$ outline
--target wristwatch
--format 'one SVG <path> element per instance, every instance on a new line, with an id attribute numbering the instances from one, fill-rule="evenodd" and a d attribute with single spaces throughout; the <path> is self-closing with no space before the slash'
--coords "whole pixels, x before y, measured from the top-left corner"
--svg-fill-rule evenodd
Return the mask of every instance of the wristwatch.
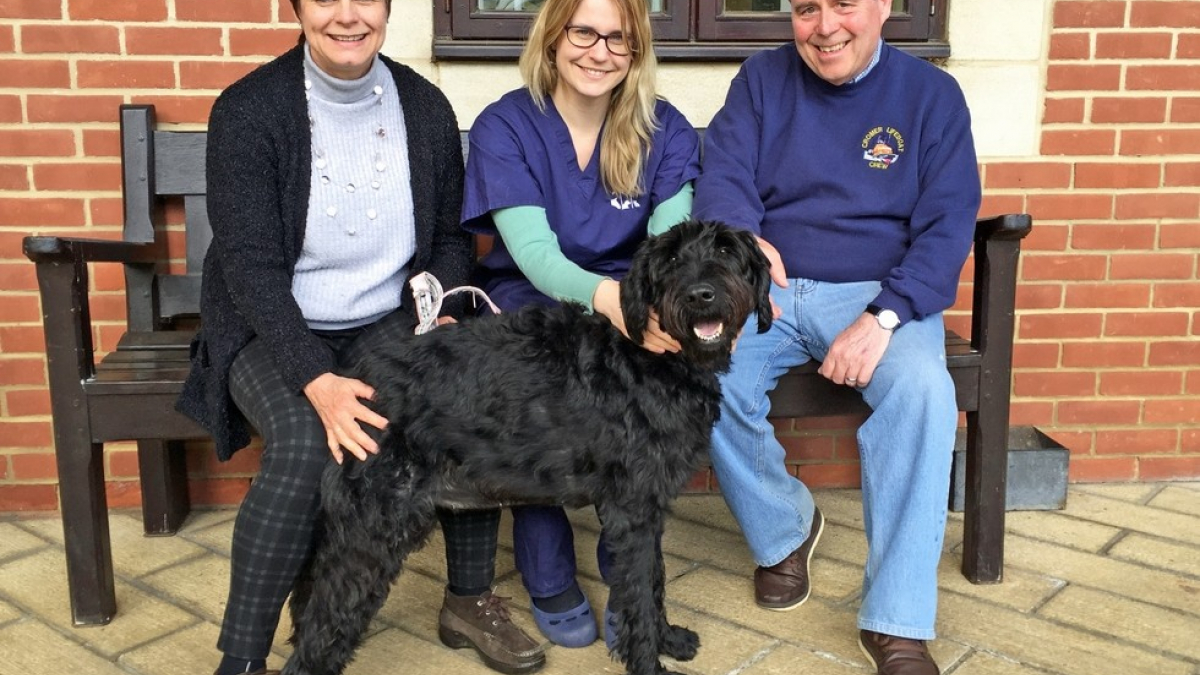
<path id="1" fill-rule="evenodd" d="M 896 312 L 890 309 L 886 309 L 874 304 L 869 304 L 865 311 L 875 317 L 880 327 L 890 332 L 895 330 L 900 325 L 900 320 Z"/>

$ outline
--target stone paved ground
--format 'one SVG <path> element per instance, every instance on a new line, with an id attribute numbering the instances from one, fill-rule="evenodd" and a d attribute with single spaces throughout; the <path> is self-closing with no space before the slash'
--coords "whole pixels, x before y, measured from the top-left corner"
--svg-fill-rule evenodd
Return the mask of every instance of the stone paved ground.
<path id="1" fill-rule="evenodd" d="M 1072 485 L 1065 511 L 1011 513 L 1008 522 L 1006 575 L 1002 585 L 972 586 L 960 576 L 961 518 L 952 513 L 941 574 L 940 637 L 931 648 L 947 675 L 1200 675 L 1200 483 Z M 0 675 L 209 675 L 218 659 L 214 647 L 226 589 L 233 510 L 196 511 L 176 537 L 143 538 L 137 512 L 113 512 L 111 519 L 119 614 L 107 627 L 72 628 L 68 609 L 61 527 L 54 515 L 0 515 Z M 701 633 L 702 649 L 695 661 L 670 665 L 688 675 L 869 675 L 856 644 L 854 623 L 865 551 L 859 491 L 824 490 L 816 497 L 829 522 L 813 561 L 814 597 L 796 612 L 778 613 L 756 609 L 751 598 L 751 561 L 734 522 L 718 496 L 681 497 L 664 539 L 669 616 Z M 414 560 L 397 585 L 347 675 L 490 675 L 470 651 L 449 651 L 436 641 L 436 617 L 445 576 L 441 542 L 437 537 Z M 545 675 L 618 674 L 623 670 L 609 660 L 601 642 L 585 649 L 550 648 Z M 589 509 L 573 513 L 585 589 L 599 607 L 605 596 L 592 555 L 598 527 Z M 532 629 L 528 600 L 513 572 L 511 548 L 505 537 L 498 561 L 499 594 L 512 596 L 518 622 Z M 289 653 L 281 637 L 271 665 L 278 668 Z"/>

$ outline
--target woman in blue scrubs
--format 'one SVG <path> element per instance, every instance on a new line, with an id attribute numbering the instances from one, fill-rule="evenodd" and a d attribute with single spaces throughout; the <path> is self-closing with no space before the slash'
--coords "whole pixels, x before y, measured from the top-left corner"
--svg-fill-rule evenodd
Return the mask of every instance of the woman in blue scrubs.
<path id="1" fill-rule="evenodd" d="M 656 95 L 654 56 L 648 11 L 644 0 L 547 0 L 536 18 L 519 62 L 525 86 L 509 93 L 483 111 L 471 128 L 462 219 L 467 230 L 497 236 L 492 251 L 480 262 L 481 284 L 503 312 L 532 303 L 576 302 L 605 316 L 627 336 L 619 301 L 619 281 L 628 270 L 634 250 L 647 236 L 665 231 L 691 214 L 692 182 L 700 172 L 698 135 L 681 113 Z M 531 598 L 537 627 L 553 642 L 568 647 L 585 647 L 598 637 L 591 606 L 577 583 L 573 535 L 565 513 L 561 507 L 517 507 L 513 508 L 515 561 Z M 678 344 L 653 323 L 642 338 L 643 347 L 656 352 L 678 350 Z M 597 552 L 602 575 L 607 575 L 607 556 L 602 537 Z"/>

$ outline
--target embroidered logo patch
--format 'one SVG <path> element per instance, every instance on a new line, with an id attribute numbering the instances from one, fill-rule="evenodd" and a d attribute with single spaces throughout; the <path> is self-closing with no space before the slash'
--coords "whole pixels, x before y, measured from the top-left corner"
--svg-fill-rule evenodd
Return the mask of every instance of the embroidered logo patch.
<path id="1" fill-rule="evenodd" d="M 863 160 L 867 162 L 870 168 L 881 169 L 885 170 L 898 161 L 905 150 L 905 141 L 899 131 L 891 127 L 878 126 L 871 129 L 863 138 L 861 145 L 863 152 Z"/>
<path id="2" fill-rule="evenodd" d="M 635 199 L 624 197 L 613 197 L 609 204 L 614 208 L 620 210 L 626 210 L 640 208 L 640 203 Z"/>

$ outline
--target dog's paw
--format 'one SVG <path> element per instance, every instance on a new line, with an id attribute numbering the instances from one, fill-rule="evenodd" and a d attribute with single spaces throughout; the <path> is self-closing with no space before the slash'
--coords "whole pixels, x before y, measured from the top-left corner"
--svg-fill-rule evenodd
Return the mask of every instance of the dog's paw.
<path id="1" fill-rule="evenodd" d="M 699 637 L 696 632 L 684 627 L 671 625 L 665 632 L 662 641 L 662 653 L 678 661 L 689 661 L 696 656 L 700 643 Z"/>

